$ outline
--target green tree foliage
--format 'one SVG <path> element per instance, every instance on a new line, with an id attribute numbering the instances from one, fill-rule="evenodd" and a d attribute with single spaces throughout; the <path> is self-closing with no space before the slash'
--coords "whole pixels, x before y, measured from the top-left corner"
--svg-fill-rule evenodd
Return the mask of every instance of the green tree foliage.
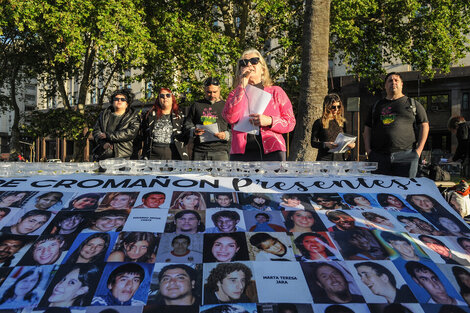
<path id="1" fill-rule="evenodd" d="M 47 57 L 41 65 L 46 68 L 42 71 L 44 81 L 50 83 L 48 91 L 58 91 L 64 107 L 68 110 L 58 112 L 66 113 L 61 120 L 54 112 L 42 118 L 53 117 L 52 125 L 67 118 L 70 109 L 77 110 L 81 115 L 85 115 L 85 104 L 87 95 L 98 77 L 101 82 L 101 94 L 98 98 L 102 100 L 112 77 L 121 75 L 125 69 L 140 67 L 145 64 L 147 55 L 153 47 L 149 42 L 150 34 L 143 21 L 143 9 L 139 0 L 109 0 L 105 1 L 85 0 L 8 0 L 5 4 L 9 6 L 17 28 L 21 31 L 32 33 L 41 43 Z M 85 132 L 75 146 L 75 159 L 81 160 L 81 153 L 87 133 Z M 74 77 L 79 86 L 78 95 L 75 99 L 75 92 L 66 86 L 67 79 Z M 78 125 L 82 127 L 70 137 L 75 138 L 90 126 L 87 119 L 83 118 Z M 70 129 L 68 123 L 59 124 L 63 131 L 57 131 L 57 127 L 51 129 L 49 134 L 68 133 Z M 71 98 L 75 103 L 70 103 Z"/>
<path id="2" fill-rule="evenodd" d="M 34 34 L 26 30 L 19 30 L 12 18 L 12 8 L 7 5 L 0 7 L 0 38 L 0 87 L 3 91 L 0 95 L 0 112 L 3 113 L 10 111 L 14 111 L 9 150 L 10 153 L 16 153 L 20 151 L 20 108 L 17 100 L 24 101 L 22 94 L 18 92 L 20 87 L 24 88 L 24 84 L 29 80 L 34 78 L 41 70 L 41 62 L 44 58 L 44 50 Z"/>
<path id="3" fill-rule="evenodd" d="M 251 47 L 259 49 L 271 63 L 270 71 L 276 83 L 284 87 L 296 107 L 297 99 L 318 99 L 306 105 L 322 110 L 320 100 L 324 95 L 298 97 L 306 90 L 299 90 L 302 68 L 301 64 L 302 46 L 302 29 L 306 2 L 298 0 L 179 0 L 4 0 L 1 10 L 9 12 L 0 16 L 0 26 L 5 25 L 6 18 L 12 19 L 18 31 L 30 34 L 39 43 L 46 57 L 44 61 L 38 58 L 43 76 L 49 83 L 50 91 L 60 93 L 65 108 L 77 109 L 69 100 L 71 95 L 65 84 L 68 78 L 75 77 L 80 88 L 77 102 L 79 111 L 83 115 L 86 96 L 99 76 L 101 92 L 98 98 L 103 99 L 112 77 L 121 77 L 126 69 L 139 68 L 143 71 L 130 79 L 143 80 L 153 86 L 153 94 L 161 87 L 168 87 L 190 102 L 201 96 L 203 79 L 213 74 L 223 78 L 223 95 L 228 93 L 237 58 L 244 49 Z M 329 57 L 345 64 L 352 75 L 375 82 L 384 72 L 384 65 L 392 63 L 406 63 L 431 78 L 437 72 L 445 72 L 469 51 L 468 39 L 470 20 L 469 0 L 331 0 Z M 296 130 L 306 132 L 314 115 L 302 115 Z M 306 135 L 302 146 L 307 148 Z M 85 118 L 83 127 L 90 126 Z M 322 77 L 316 79 L 328 79 L 323 72 Z"/>
<path id="4" fill-rule="evenodd" d="M 447 73 L 451 66 L 455 66 L 470 50 L 468 35 L 470 31 L 470 3 L 466 0 L 333 0 L 331 8 L 330 49 L 330 56 L 337 55 L 343 63 L 347 65 L 350 73 L 358 77 L 370 79 L 374 84 L 384 72 L 384 65 L 400 63 L 411 65 L 414 70 L 421 71 L 423 75 L 431 78 L 438 72 Z"/>
<path id="5" fill-rule="evenodd" d="M 234 71 L 234 66 L 241 52 L 247 48 L 252 47 L 259 49 L 276 64 L 272 71 L 274 78 L 285 79 L 294 59 L 298 61 L 300 48 L 300 35 L 299 26 L 295 24 L 297 14 L 302 11 L 302 3 L 298 1 L 284 0 L 270 2 L 258 0 L 253 1 L 195 0 L 187 0 L 181 1 L 171 0 L 149 1 L 145 2 L 148 26 L 152 34 L 151 39 L 156 48 L 149 57 L 142 76 L 145 80 L 153 83 L 154 88 L 167 87 L 183 95 L 189 102 L 201 96 L 201 82 L 207 77 L 213 75 L 221 77 L 225 82 L 223 86 L 225 95 L 232 86 L 227 86 Z"/>
<path id="6" fill-rule="evenodd" d="M 110 74 L 120 73 L 123 69 L 142 66 L 151 47 L 149 43 L 149 32 L 142 21 L 143 13 L 139 0 L 111 0 L 105 1 L 83 0 L 9 0 L 8 2 L 14 10 L 14 15 L 17 26 L 20 30 L 28 30 L 36 35 L 42 41 L 48 57 L 46 61 L 49 70 L 46 74 L 54 77 L 65 108 L 70 108 L 69 98 L 70 94 L 65 85 L 67 78 L 75 77 L 79 85 L 78 99 L 75 99 L 79 109 L 83 114 L 83 109 L 90 86 L 95 77 L 103 75 L 99 65 L 104 64 L 109 68 L 118 67 Z"/>
<path id="7" fill-rule="evenodd" d="M 61 108 L 47 111 L 33 111 L 29 117 L 31 121 L 28 125 L 22 125 L 21 130 L 24 136 L 33 138 L 44 137 L 51 135 L 57 137 L 63 138 L 64 137 L 73 140 L 82 140 L 84 128 L 88 125 L 93 125 L 97 118 L 100 111 L 100 108 L 92 106 L 86 106 L 84 112 L 84 113 L 74 110 Z"/>

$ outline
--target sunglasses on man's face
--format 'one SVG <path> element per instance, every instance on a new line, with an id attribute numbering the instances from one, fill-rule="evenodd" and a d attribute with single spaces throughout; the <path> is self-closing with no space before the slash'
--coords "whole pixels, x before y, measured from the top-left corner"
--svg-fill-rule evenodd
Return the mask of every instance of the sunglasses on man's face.
<path id="1" fill-rule="evenodd" d="M 171 96 L 171 94 L 169 93 L 165 94 L 161 94 L 158 96 L 162 99 L 164 99 L 166 96 L 166 98 L 170 98 Z"/>
<path id="2" fill-rule="evenodd" d="M 239 66 L 242 67 L 246 67 L 250 62 L 253 65 L 255 65 L 259 63 L 260 62 L 260 58 L 258 57 L 252 57 L 254 58 L 247 59 L 243 59 L 239 60 Z"/>
<path id="3" fill-rule="evenodd" d="M 122 101 L 122 102 L 126 102 L 127 101 L 125 97 L 120 98 L 122 97 L 114 97 L 114 99 L 113 100 L 117 102 Z"/>

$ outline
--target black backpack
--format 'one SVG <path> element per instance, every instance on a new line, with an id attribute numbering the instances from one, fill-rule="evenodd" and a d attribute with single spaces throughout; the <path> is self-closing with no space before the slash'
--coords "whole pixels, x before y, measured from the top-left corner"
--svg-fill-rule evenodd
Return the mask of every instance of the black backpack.
<path id="1" fill-rule="evenodd" d="M 440 165 L 436 164 L 432 164 L 430 167 L 429 172 L 429 178 L 435 181 L 449 181 L 451 180 L 451 176 L 449 172 L 443 169 Z"/>

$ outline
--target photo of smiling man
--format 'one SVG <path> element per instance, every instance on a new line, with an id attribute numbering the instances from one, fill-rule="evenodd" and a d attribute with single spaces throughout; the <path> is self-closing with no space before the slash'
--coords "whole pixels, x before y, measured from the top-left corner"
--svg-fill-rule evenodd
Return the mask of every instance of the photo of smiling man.
<path id="1" fill-rule="evenodd" d="M 150 294 L 146 311 L 159 312 L 172 312 L 179 308 L 184 310 L 184 312 L 199 312 L 199 307 L 201 303 L 201 287 L 202 265 L 191 266 L 187 264 L 171 264 L 169 265 L 156 263 L 154 270 L 150 290 Z"/>
<path id="2" fill-rule="evenodd" d="M 253 261 L 295 261 L 295 257 L 292 250 L 292 244 L 291 242 L 285 233 L 247 233 L 249 245 L 250 255 Z"/>
<path id="3" fill-rule="evenodd" d="M 0 267 L 6 267 L 15 266 L 29 248 L 31 244 L 38 237 L 32 236 L 8 235 L 2 235 L 0 238 Z"/>
<path id="4" fill-rule="evenodd" d="M 143 195 L 141 201 L 142 203 L 134 207 L 135 208 L 150 208 L 155 209 L 159 208 L 164 204 L 166 197 L 166 196 L 163 192 L 155 191 L 154 192 L 150 192 Z"/>
<path id="5" fill-rule="evenodd" d="M 156 261 L 164 263 L 202 263 L 202 250 L 203 252 L 202 234 L 190 234 L 186 235 L 182 234 L 163 234 L 158 251 Z"/>
<path id="6" fill-rule="evenodd" d="M 242 211 L 234 209 L 226 210 L 210 209 L 206 211 L 206 221 L 207 225 L 213 224 L 215 226 L 206 228 L 205 233 L 222 233 L 241 232 L 245 232 L 245 225 L 243 217 Z"/>
<path id="7" fill-rule="evenodd" d="M 26 253 L 22 259 L 19 264 L 22 265 L 41 265 L 60 264 L 65 256 L 70 245 L 74 238 L 69 236 L 68 237 L 60 235 L 46 235 L 40 237 L 35 241 L 30 250 Z"/>
<path id="8" fill-rule="evenodd" d="M 82 232 L 86 233 L 87 232 L 101 232 L 120 231 L 126 222 L 128 217 L 128 213 L 122 210 L 108 210 L 94 213 L 92 217 L 90 218 L 89 223 L 89 227 L 85 228 Z"/>

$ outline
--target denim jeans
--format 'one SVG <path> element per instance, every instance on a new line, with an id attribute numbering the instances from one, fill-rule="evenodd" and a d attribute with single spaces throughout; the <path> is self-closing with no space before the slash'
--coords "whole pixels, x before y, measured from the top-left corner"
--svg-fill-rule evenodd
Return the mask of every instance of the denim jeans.
<path id="1" fill-rule="evenodd" d="M 369 154 L 369 161 L 374 162 L 378 162 L 378 169 L 372 173 L 379 174 L 397 176 L 412 178 L 416 177 L 418 166 L 419 160 L 419 156 L 415 150 L 409 149 L 411 150 L 407 150 L 386 154 L 380 153 L 373 151 Z"/>

